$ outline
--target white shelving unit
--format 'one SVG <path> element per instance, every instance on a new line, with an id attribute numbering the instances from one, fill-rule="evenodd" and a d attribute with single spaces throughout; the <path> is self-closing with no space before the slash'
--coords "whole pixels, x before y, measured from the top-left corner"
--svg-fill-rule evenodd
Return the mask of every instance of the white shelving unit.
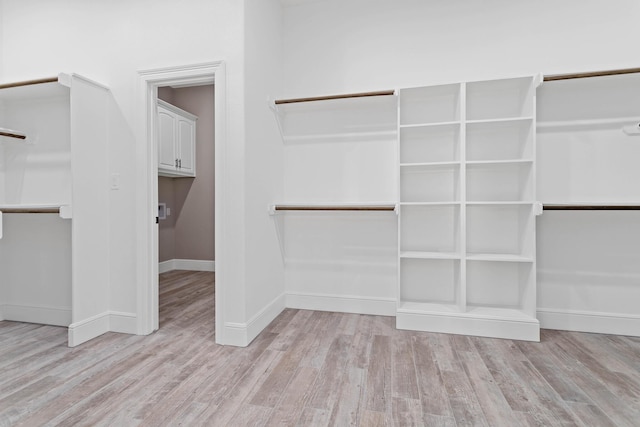
<path id="1" fill-rule="evenodd" d="M 541 80 L 533 77 L 507 79 L 402 89 L 399 93 L 399 184 L 400 204 L 398 242 L 399 254 L 397 328 L 529 340 L 539 341 L 539 325 L 536 314 L 535 241 L 535 216 L 539 209 L 535 196 L 535 91 Z"/>

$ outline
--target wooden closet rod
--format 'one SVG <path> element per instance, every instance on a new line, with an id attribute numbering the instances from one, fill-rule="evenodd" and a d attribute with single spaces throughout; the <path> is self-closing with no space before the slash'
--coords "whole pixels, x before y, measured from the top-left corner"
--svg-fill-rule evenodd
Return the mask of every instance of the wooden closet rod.
<path id="1" fill-rule="evenodd" d="M 640 68 L 631 68 L 625 69 L 610 70 L 589 72 L 577 73 L 563 74 L 544 76 L 543 81 L 549 81 L 562 80 L 583 78 L 605 76 L 618 75 L 627 74 L 640 73 Z"/>
<path id="2" fill-rule="evenodd" d="M 640 205 L 543 205 L 543 210 L 640 210 Z"/>
<path id="3" fill-rule="evenodd" d="M 14 213 L 25 214 L 47 214 L 52 213 L 59 214 L 60 210 L 59 208 L 0 208 L 0 212 L 8 214 Z"/>
<path id="4" fill-rule="evenodd" d="M 275 205 L 274 208 L 275 211 L 395 211 L 395 206 L 372 205 L 368 206 L 335 206 L 331 205 L 321 206 L 303 206 Z"/>
<path id="5" fill-rule="evenodd" d="M 18 133 L 14 131 L 9 130 L 0 128 L 0 136 L 8 137 L 25 140 L 26 139 L 26 135 Z"/>
<path id="6" fill-rule="evenodd" d="M 334 95 L 314 97 L 300 98 L 286 99 L 276 100 L 273 102 L 277 105 L 295 103 L 316 101 L 331 100 L 339 99 L 356 98 L 362 97 L 383 96 L 387 96 L 392 95 L 396 92 L 393 90 L 387 90 L 383 91 L 370 92 Z"/>
<path id="7" fill-rule="evenodd" d="M 47 83 L 58 82 L 58 77 L 50 77 L 52 78 L 47 78 L 28 80 L 24 81 L 0 84 L 0 89 L 4 89 L 23 86 L 33 85 Z"/>

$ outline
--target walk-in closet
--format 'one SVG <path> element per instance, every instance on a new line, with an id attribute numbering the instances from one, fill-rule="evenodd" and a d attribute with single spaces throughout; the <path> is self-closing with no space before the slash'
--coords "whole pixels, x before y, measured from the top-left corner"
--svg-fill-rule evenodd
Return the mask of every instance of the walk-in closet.
<path id="1" fill-rule="evenodd" d="M 628 302 L 640 299 L 638 248 L 640 233 L 640 175 L 633 162 L 640 157 L 640 73 L 636 70 L 618 70 L 600 73 L 554 76 L 537 75 L 350 94 L 275 100 L 271 105 L 282 136 L 284 159 L 284 197 L 268 207 L 280 240 L 285 272 L 286 307 L 396 316 L 397 328 L 538 341 L 540 327 L 637 335 L 640 312 Z"/>

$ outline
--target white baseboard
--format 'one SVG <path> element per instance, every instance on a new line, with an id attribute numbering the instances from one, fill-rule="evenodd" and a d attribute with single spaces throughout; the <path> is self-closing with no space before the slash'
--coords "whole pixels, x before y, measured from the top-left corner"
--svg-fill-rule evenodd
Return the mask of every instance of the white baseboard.
<path id="1" fill-rule="evenodd" d="M 640 336 L 640 316 L 636 315 L 611 313 L 587 312 L 583 311 L 565 310 L 538 308 L 537 315 L 542 328 L 549 329 L 608 334 L 634 336 Z"/>
<path id="2" fill-rule="evenodd" d="M 136 334 L 137 328 L 137 317 L 135 313 L 125 313 L 108 311 L 68 326 L 68 346 L 74 347 L 101 335 L 107 332 L 116 332 L 121 333 Z"/>
<path id="3" fill-rule="evenodd" d="M 68 343 L 69 347 L 74 347 L 101 335 L 109 331 L 109 312 L 105 312 L 100 314 L 69 325 L 68 332 Z"/>
<path id="4" fill-rule="evenodd" d="M 174 259 L 165 261 L 159 263 L 159 274 L 174 270 L 204 271 L 215 272 L 215 261 L 201 260 Z"/>
<path id="5" fill-rule="evenodd" d="M 396 316 L 396 298 L 378 298 L 343 295 L 319 294 L 291 293 L 286 293 L 286 307 L 298 309 L 339 312 L 374 315 L 391 316 Z"/>
<path id="6" fill-rule="evenodd" d="M 285 308 L 285 296 L 283 294 L 275 298 L 275 299 L 245 323 L 225 322 L 224 327 L 224 344 L 241 347 L 245 347 L 250 344 L 252 340 L 270 324 Z"/>
<path id="7" fill-rule="evenodd" d="M 538 321 L 534 319 L 528 321 L 495 319 L 470 315 L 461 315 L 457 316 L 426 313 L 398 312 L 396 316 L 396 328 L 409 330 L 453 334 L 458 334 L 539 342 L 540 338 L 539 330 L 540 326 Z"/>
<path id="8" fill-rule="evenodd" d="M 33 306 L 10 304 L 4 304 L 0 306 L 0 320 L 34 323 L 67 327 L 72 322 L 71 309 L 67 308 L 63 308 L 42 306 Z"/>
<path id="9" fill-rule="evenodd" d="M 111 332 L 131 334 L 137 334 L 137 317 L 136 313 L 130 313 L 109 311 L 109 329 Z"/>

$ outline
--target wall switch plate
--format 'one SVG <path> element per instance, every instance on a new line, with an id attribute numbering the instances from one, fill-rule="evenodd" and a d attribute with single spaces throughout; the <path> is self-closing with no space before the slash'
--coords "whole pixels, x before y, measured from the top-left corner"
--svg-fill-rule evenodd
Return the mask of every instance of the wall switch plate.
<path id="1" fill-rule="evenodd" d="M 119 190 L 120 188 L 120 174 L 116 173 L 112 173 L 110 177 L 110 186 L 111 190 Z"/>

